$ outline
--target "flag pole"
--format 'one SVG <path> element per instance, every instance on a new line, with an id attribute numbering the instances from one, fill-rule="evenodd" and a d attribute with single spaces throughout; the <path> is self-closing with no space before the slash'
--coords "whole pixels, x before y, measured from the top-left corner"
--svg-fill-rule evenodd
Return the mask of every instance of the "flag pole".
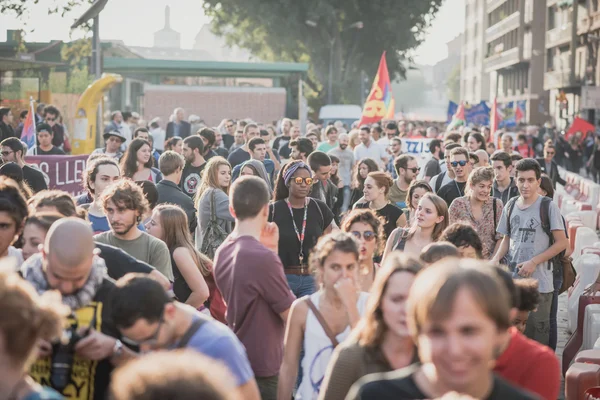
<path id="1" fill-rule="evenodd" d="M 32 96 L 30 96 L 30 110 L 32 122 L 34 133 L 35 140 L 33 154 L 37 156 L 37 131 L 35 113 L 34 106 L 34 102 L 35 102 Z"/>

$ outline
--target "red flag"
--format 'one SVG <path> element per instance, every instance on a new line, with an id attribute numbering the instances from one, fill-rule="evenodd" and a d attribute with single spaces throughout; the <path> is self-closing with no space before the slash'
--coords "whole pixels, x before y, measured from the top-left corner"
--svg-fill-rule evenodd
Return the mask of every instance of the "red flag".
<path id="1" fill-rule="evenodd" d="M 393 118 L 395 104 L 393 96 L 389 74 L 385 57 L 386 53 L 384 52 L 381 57 L 379 67 L 373 83 L 371 91 L 365 103 L 361 119 L 359 125 L 374 123 L 380 121 L 384 118 Z"/>
<path id="2" fill-rule="evenodd" d="M 565 134 L 566 139 L 573 135 L 577 132 L 582 132 L 581 140 L 584 139 L 588 131 L 595 132 L 596 126 L 581 118 L 576 117 L 568 130 Z"/>
<path id="3" fill-rule="evenodd" d="M 523 120 L 524 116 L 523 110 L 519 107 L 519 102 L 515 102 L 516 107 L 515 114 L 515 120 L 518 125 L 522 120 Z"/>

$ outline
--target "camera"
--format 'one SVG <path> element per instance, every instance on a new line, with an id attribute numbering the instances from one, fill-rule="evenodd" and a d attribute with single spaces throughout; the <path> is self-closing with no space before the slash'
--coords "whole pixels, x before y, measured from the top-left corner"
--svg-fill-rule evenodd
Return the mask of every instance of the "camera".
<path id="1" fill-rule="evenodd" d="M 51 366 L 50 379 L 51 384 L 54 389 L 61 391 L 68 385 L 71 379 L 71 375 L 75 353 L 75 345 L 89 333 L 89 329 L 82 335 L 78 333 L 78 325 L 76 322 L 64 330 L 59 341 L 52 344 Z"/>

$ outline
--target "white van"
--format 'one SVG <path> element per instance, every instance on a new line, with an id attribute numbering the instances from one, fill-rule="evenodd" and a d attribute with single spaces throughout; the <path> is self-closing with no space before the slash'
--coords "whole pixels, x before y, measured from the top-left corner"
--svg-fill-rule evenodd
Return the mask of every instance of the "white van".
<path id="1" fill-rule="evenodd" d="M 330 123 L 340 120 L 349 130 L 354 122 L 361 119 L 362 113 L 362 108 L 357 105 L 349 105 L 338 104 L 334 105 L 327 105 L 320 108 L 319 117 L 320 122 L 323 126 L 327 126 Z"/>

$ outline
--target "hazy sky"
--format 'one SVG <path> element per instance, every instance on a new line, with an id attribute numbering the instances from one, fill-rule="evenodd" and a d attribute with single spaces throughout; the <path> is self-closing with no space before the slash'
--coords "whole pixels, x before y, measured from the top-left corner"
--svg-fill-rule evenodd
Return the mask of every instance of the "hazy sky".
<path id="1" fill-rule="evenodd" d="M 193 46 L 194 40 L 202 25 L 209 21 L 203 14 L 201 0 L 109 0 L 101 16 L 100 35 L 103 40 L 112 39 L 123 40 L 127 45 L 153 46 L 153 33 L 164 26 L 164 9 L 166 5 L 171 5 L 171 27 L 181 33 L 182 48 L 189 48 Z M 464 0 L 445 0 L 443 5 L 427 35 L 424 43 L 416 52 L 416 62 L 424 64 L 432 64 L 446 57 L 447 53 L 445 43 L 463 31 L 464 23 Z M 42 0 L 36 5 L 31 5 L 31 11 L 28 16 L 27 30 L 35 29 L 25 37 L 29 41 L 47 42 L 52 39 L 70 40 L 69 28 L 73 22 L 86 8 L 77 9 L 64 18 L 56 15 L 47 16 L 47 7 L 51 4 L 61 4 L 65 0 Z M 23 29 L 23 22 L 16 20 L 13 16 L 0 15 L 0 41 L 6 41 L 6 29 Z M 81 32 L 75 32 L 71 38 L 81 38 Z"/>

